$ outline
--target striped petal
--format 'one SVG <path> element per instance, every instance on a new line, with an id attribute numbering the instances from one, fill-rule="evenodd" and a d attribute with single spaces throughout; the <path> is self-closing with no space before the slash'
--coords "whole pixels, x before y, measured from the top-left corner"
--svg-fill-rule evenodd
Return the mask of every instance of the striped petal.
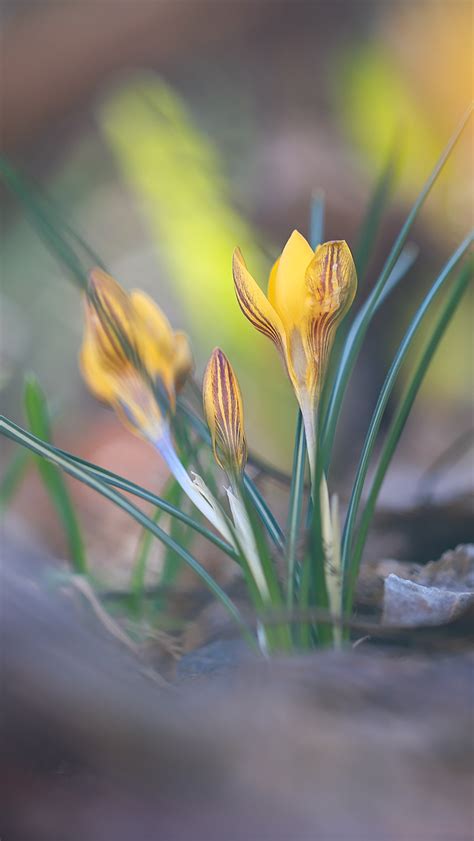
<path id="1" fill-rule="evenodd" d="M 91 328 L 96 331 L 97 339 L 101 346 L 103 353 L 116 360 L 133 359 L 135 355 L 133 321 L 133 309 L 128 295 L 116 281 L 103 270 L 96 268 L 90 272 L 86 304 L 89 314 L 89 320 Z"/>
<path id="2" fill-rule="evenodd" d="M 357 275 L 351 252 L 345 241 L 334 241 L 322 244 L 317 248 L 313 259 L 306 272 L 306 281 L 308 293 L 304 323 L 302 325 L 302 338 L 307 356 L 314 366 L 318 379 L 318 389 L 321 388 L 331 348 L 337 328 L 353 302 L 357 286 Z"/>
<path id="3" fill-rule="evenodd" d="M 191 349 L 187 335 L 181 331 L 174 332 L 174 374 L 176 390 L 179 391 L 183 386 L 186 380 L 193 370 L 194 364 Z"/>
<path id="4" fill-rule="evenodd" d="M 242 397 L 237 379 L 230 363 L 221 349 L 217 348 L 213 351 L 206 369 L 203 385 L 203 394 L 204 410 L 211 436 L 215 458 L 219 465 L 227 471 L 240 472 L 244 469 L 247 457 L 247 449 L 244 429 Z"/>
<path id="5" fill-rule="evenodd" d="M 248 270 L 240 250 L 236 249 L 233 256 L 233 274 L 235 290 L 239 306 L 244 314 L 257 330 L 270 338 L 279 350 L 284 353 L 286 344 L 283 324 L 279 316 Z"/>
<path id="6" fill-rule="evenodd" d="M 80 364 L 81 372 L 86 383 L 89 388 L 97 398 L 105 402 L 110 402 L 114 399 L 116 374 L 113 367 L 106 364 L 110 357 L 104 354 L 96 338 L 96 333 L 90 325 L 90 317 L 86 309 L 86 326 L 84 338 L 79 358 Z"/>

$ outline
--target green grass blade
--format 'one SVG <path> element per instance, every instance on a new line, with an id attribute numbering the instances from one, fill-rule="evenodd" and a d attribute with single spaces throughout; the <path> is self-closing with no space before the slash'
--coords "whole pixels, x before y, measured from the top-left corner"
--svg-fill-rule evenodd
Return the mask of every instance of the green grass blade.
<path id="1" fill-rule="evenodd" d="M 357 327 L 349 332 L 345 346 L 343 356 L 337 370 L 334 385 L 329 400 L 324 424 L 323 445 L 325 464 L 329 466 L 334 438 L 341 408 L 346 388 L 360 352 L 361 347 L 370 323 L 376 311 L 380 298 L 401 253 L 411 228 L 419 212 L 462 133 L 472 113 L 471 105 L 451 138 L 423 187 L 397 237 L 379 277 L 362 311 L 361 317 L 357 320 Z"/>
<path id="2" fill-rule="evenodd" d="M 39 193 L 30 187 L 25 179 L 16 172 L 4 158 L 0 156 L 0 174 L 10 190 L 18 199 L 31 223 L 48 248 L 55 256 L 69 271 L 76 285 L 83 289 L 87 288 L 88 278 L 88 272 L 78 256 L 75 250 L 68 242 L 66 237 L 60 233 L 60 226 L 57 221 L 51 218 L 51 212 Z"/>
<path id="3" fill-rule="evenodd" d="M 145 579 L 148 560 L 153 540 L 153 535 L 148 529 L 143 528 L 134 565 L 130 582 L 131 600 L 133 611 L 136 615 L 140 615 L 142 610 L 145 590 Z M 164 513 L 163 508 L 156 508 L 151 517 L 152 521 L 157 525 Z M 174 479 L 169 482 L 170 488 L 176 484 Z M 168 489 L 165 489 L 164 497 L 167 497 Z"/>
<path id="4" fill-rule="evenodd" d="M 6 468 L 0 486 L 0 509 L 4 511 L 12 501 L 14 496 L 26 473 L 28 465 L 30 461 L 30 456 L 28 452 L 24 450 L 19 450 L 14 454 Z"/>
<path id="5" fill-rule="evenodd" d="M 119 475 L 98 466 L 66 451 L 51 445 L 51 449 L 57 454 L 89 471 L 99 479 L 107 484 L 125 491 L 154 505 L 170 515 L 176 518 L 205 537 L 233 559 L 238 562 L 238 556 L 230 545 L 219 536 L 215 534 L 183 512 L 155 494 Z M 21 433 L 23 429 L 9 420 L 10 426 Z"/>
<path id="6" fill-rule="evenodd" d="M 173 584 L 182 566 L 182 561 L 172 550 L 168 548 L 163 559 L 163 567 L 159 583 L 161 588 L 166 592 Z M 188 547 L 191 535 L 190 531 L 182 526 L 184 525 L 177 519 L 171 519 L 170 534 L 172 538 L 186 548 Z M 189 503 L 181 487 L 175 482 L 171 487 L 169 495 L 170 501 L 177 507 L 183 504 Z M 155 603 L 155 608 L 160 609 L 162 605 L 162 600 L 158 599 Z"/>
<path id="7" fill-rule="evenodd" d="M 286 544 L 287 592 L 287 605 L 290 611 L 293 607 L 294 595 L 294 584 L 297 543 L 301 525 L 304 490 L 304 480 L 307 450 L 302 413 L 299 410 L 297 419 L 293 460 L 292 479 L 290 491 Z"/>
<path id="8" fill-rule="evenodd" d="M 345 599 L 347 613 L 351 610 L 354 589 L 367 536 L 375 509 L 379 492 L 401 435 L 426 372 L 448 325 L 466 290 L 473 274 L 474 263 L 471 259 L 460 272 L 443 306 L 407 387 L 399 403 L 390 426 L 379 460 L 365 506 L 361 518 L 354 549 L 351 559 Z"/>
<path id="9" fill-rule="evenodd" d="M 150 530 L 152 534 L 177 553 L 182 559 L 196 574 L 219 601 L 237 624 L 243 634 L 252 646 L 255 647 L 255 641 L 246 624 L 240 612 L 224 591 L 198 561 L 186 550 L 178 544 L 162 529 L 156 524 L 139 508 L 88 471 L 62 456 L 48 444 L 14 424 L 5 417 L 0 416 L 0 432 L 53 464 L 94 490 L 126 512 L 141 525 Z"/>
<path id="10" fill-rule="evenodd" d="M 386 284 L 382 291 L 374 310 L 374 315 L 381 307 L 403 278 L 404 279 L 414 264 L 419 254 L 419 247 L 413 243 L 408 243 L 404 247 Z"/>
<path id="11" fill-rule="evenodd" d="M 56 467 L 41 459 L 37 459 L 37 464 L 42 481 L 61 522 L 67 538 L 71 560 L 76 572 L 80 574 L 87 574 L 86 554 L 80 528 L 69 492 L 63 477 Z M 24 394 L 24 405 L 29 427 L 34 435 L 49 443 L 52 437 L 49 413 L 45 397 L 36 378 L 31 375 L 25 379 Z"/>
<path id="12" fill-rule="evenodd" d="M 368 266 L 372 255 L 382 219 L 391 194 L 395 175 L 395 159 L 392 151 L 377 180 L 358 236 L 354 257 L 359 283 L 363 283 L 366 278 Z"/>
<path id="13" fill-rule="evenodd" d="M 452 255 L 431 287 L 416 312 L 395 355 L 381 390 L 367 431 L 355 477 L 345 522 L 342 539 L 342 567 L 345 575 L 349 563 L 353 534 L 365 481 L 382 419 L 397 378 L 409 350 L 429 309 L 443 288 L 451 273 L 458 263 L 466 253 L 474 239 L 474 234 L 470 234 Z"/>
<path id="14" fill-rule="evenodd" d="M 325 204 L 324 194 L 321 192 L 316 192 L 313 196 L 310 215 L 310 241 L 311 247 L 315 250 L 317 246 L 323 242 L 324 228 Z"/>

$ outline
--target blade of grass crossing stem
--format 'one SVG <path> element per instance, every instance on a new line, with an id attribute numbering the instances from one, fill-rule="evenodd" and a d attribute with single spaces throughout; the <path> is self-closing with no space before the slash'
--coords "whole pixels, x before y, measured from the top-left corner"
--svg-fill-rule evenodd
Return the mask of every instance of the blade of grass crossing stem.
<path id="1" fill-rule="evenodd" d="M 182 511 L 172 505 L 164 499 L 121 476 L 71 454 L 66 451 L 50 445 L 53 452 L 69 461 L 82 467 L 100 480 L 111 486 L 125 491 L 156 506 L 173 517 L 180 520 L 186 525 L 208 539 L 235 561 L 239 562 L 238 556 L 234 549 L 228 543 Z M 10 427 L 20 433 L 23 432 L 22 428 L 10 421 L 9 422 Z"/>
<path id="2" fill-rule="evenodd" d="M 399 440 L 426 372 L 448 325 L 465 292 L 473 275 L 474 261 L 470 260 L 461 271 L 443 306 L 407 387 L 398 405 L 386 437 L 365 506 L 361 518 L 354 549 L 350 562 L 348 581 L 346 586 L 345 607 L 347 613 L 351 613 L 354 589 L 368 532 L 376 506 L 378 495 Z"/>
<path id="3" fill-rule="evenodd" d="M 323 439 L 323 448 L 326 467 L 330 464 L 332 448 L 342 403 L 346 388 L 360 351 L 366 333 L 386 284 L 400 255 L 410 230 L 422 206 L 461 135 L 472 113 L 472 104 L 464 116 L 459 126 L 451 138 L 423 187 L 408 215 L 392 248 L 376 284 L 369 297 L 363 309 L 363 314 L 358 323 L 356 330 L 350 332 L 344 350 L 343 357 L 337 371 L 333 388 L 328 402 Z"/>
<path id="4" fill-rule="evenodd" d="M 298 608 L 305 612 L 310 606 L 317 605 L 327 608 L 327 592 L 325 582 L 323 545 L 321 527 L 321 507 L 320 494 L 313 489 L 312 497 L 309 503 L 308 514 L 308 522 L 310 526 L 309 543 L 304 556 L 299 585 Z M 301 506 L 304 483 L 304 474 L 305 454 L 298 439 L 298 430 L 295 444 L 293 474 L 293 482 L 299 497 L 290 497 L 290 514 L 288 530 L 288 537 L 291 537 L 290 526 L 292 517 L 296 516 L 301 522 Z M 324 239 L 324 196 L 317 194 L 312 206 L 310 232 L 311 247 L 316 248 Z M 303 648 L 310 648 L 313 642 L 329 642 L 332 636 L 331 628 L 312 625 L 307 622 L 301 625 L 299 631 L 299 641 Z M 322 477 L 322 467 L 320 443 L 320 431 L 319 418 L 316 422 L 318 435 L 315 458 L 316 466 L 315 488 L 319 488 Z M 291 598 L 293 602 L 294 573 L 288 581 L 288 587 L 292 587 Z M 292 511 L 293 506 L 300 506 L 300 510 Z M 289 545 L 290 552 L 294 552 L 296 548 Z M 287 606 L 291 607 L 289 599 L 289 594 Z"/>
<path id="5" fill-rule="evenodd" d="M 151 531 L 155 537 L 174 550 L 197 575 L 224 607 L 240 629 L 252 648 L 256 648 L 255 640 L 237 607 L 212 577 L 192 555 L 178 544 L 162 529 L 150 519 L 147 515 L 119 493 L 77 464 L 73 463 L 57 453 L 50 445 L 12 423 L 6 418 L 0 415 L 0 432 L 23 446 L 28 447 L 31 451 L 49 461 L 89 487 L 93 489 L 130 515 L 137 522 Z"/>
<path id="6" fill-rule="evenodd" d="M 23 449 L 15 452 L 5 470 L 4 475 L 0 484 L 0 510 L 6 510 L 11 502 L 25 475 L 31 458 L 29 453 Z"/>
<path id="7" fill-rule="evenodd" d="M 299 410 L 297 419 L 293 459 L 292 478 L 290 492 L 287 528 L 286 533 L 286 558 L 287 580 L 287 608 L 292 611 L 294 599 L 295 565 L 298 537 L 300 533 L 304 492 L 304 483 L 307 449 L 302 415 Z"/>
<path id="8" fill-rule="evenodd" d="M 298 609 L 303 615 L 313 608 L 319 608 L 327 612 L 329 605 L 325 576 L 325 560 L 322 529 L 322 517 L 321 496 L 319 491 L 313 493 L 308 513 L 309 539 L 302 566 L 300 586 L 297 601 Z M 304 649 L 311 648 L 313 644 L 328 645 L 332 642 L 332 627 L 327 623 L 312 623 L 307 621 L 300 624 L 299 640 L 300 644 Z M 314 487 L 320 489 L 323 476 L 323 465 L 319 434 L 316 452 L 316 464 L 314 482 Z"/>
<path id="9" fill-rule="evenodd" d="M 234 560 L 239 560 L 233 548 L 224 540 L 187 514 L 164 499 L 119 475 L 107 470 L 58 448 L 53 448 L 56 453 L 77 464 L 87 469 L 105 483 L 125 491 L 156 506 L 171 516 L 176 518 L 195 531 L 205 537 Z"/>
<path id="10" fill-rule="evenodd" d="M 382 419 L 397 378 L 409 350 L 429 309 L 443 288 L 452 271 L 465 254 L 474 240 L 472 232 L 461 244 L 447 262 L 416 312 L 395 355 L 386 378 L 380 392 L 368 429 L 362 449 L 346 516 L 342 539 L 342 561 L 343 575 L 347 571 L 352 543 L 353 534 L 361 497 L 369 465 Z"/>
<path id="11" fill-rule="evenodd" d="M 45 461 L 38 458 L 37 463 L 41 478 L 61 522 L 67 538 L 71 560 L 76 572 L 80 574 L 87 574 L 87 566 L 85 550 L 80 528 L 69 492 L 63 477 L 56 467 Z M 32 375 L 25 378 L 24 395 L 24 406 L 28 424 L 33 434 L 49 443 L 51 439 L 51 432 L 49 414 L 46 400 L 38 382 Z"/>

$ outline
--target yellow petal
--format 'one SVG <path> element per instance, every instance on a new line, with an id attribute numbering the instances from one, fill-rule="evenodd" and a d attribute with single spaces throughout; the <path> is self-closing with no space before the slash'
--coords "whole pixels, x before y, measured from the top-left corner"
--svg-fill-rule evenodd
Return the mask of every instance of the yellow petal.
<path id="1" fill-rule="evenodd" d="M 194 363 L 188 337 L 183 331 L 176 331 L 174 334 L 174 372 L 175 384 L 177 391 L 181 388 L 192 371 Z"/>
<path id="2" fill-rule="evenodd" d="M 288 335 L 295 325 L 299 325 L 304 315 L 306 297 L 307 291 L 305 278 L 307 269 L 314 257 L 314 253 L 307 241 L 296 229 L 291 235 L 286 244 L 279 259 L 274 266 L 270 275 L 268 290 L 268 299 L 281 318 Z"/>
<path id="3" fill-rule="evenodd" d="M 151 297 L 141 290 L 133 290 L 130 295 L 130 301 L 136 317 L 135 325 L 137 329 L 137 339 L 140 355 L 145 362 L 149 361 L 151 370 L 155 359 L 161 359 L 164 355 L 169 361 L 172 357 L 174 346 L 174 334 L 168 319 Z"/>
<path id="4" fill-rule="evenodd" d="M 95 268 L 90 272 L 87 305 L 90 318 L 90 324 L 97 333 L 97 337 L 102 346 L 103 352 L 117 358 L 131 358 L 134 354 L 133 311 L 129 297 L 119 284 L 109 275 L 101 269 Z"/>
<path id="5" fill-rule="evenodd" d="M 313 315 L 326 314 L 335 315 L 340 319 L 346 313 L 353 301 L 357 286 L 357 278 L 355 266 L 350 249 L 345 241 L 331 241 L 318 246 L 307 269 L 305 278 L 310 298 L 309 306 Z"/>
<path id="6" fill-rule="evenodd" d="M 122 422 L 133 432 L 140 437 L 155 443 L 160 439 L 163 431 L 163 417 L 152 389 L 134 369 L 130 368 L 125 376 L 116 381 L 116 392 L 113 404 Z"/>
<path id="7" fill-rule="evenodd" d="M 351 252 L 345 241 L 334 241 L 322 244 L 317 248 L 313 259 L 306 273 L 306 280 L 308 291 L 304 331 L 302 335 L 306 356 L 311 360 L 318 377 L 318 389 L 321 388 L 332 344 L 338 325 L 352 304 L 357 286 L 357 279 L 355 267 Z"/>
<path id="8" fill-rule="evenodd" d="M 285 335 L 283 325 L 279 316 L 248 270 L 239 248 L 234 251 L 233 260 L 233 273 L 235 290 L 238 302 L 242 311 L 249 321 L 262 333 L 270 338 L 281 352 L 285 351 Z"/>
<path id="9" fill-rule="evenodd" d="M 100 347 L 91 333 L 86 333 L 80 355 L 80 367 L 86 383 L 95 396 L 115 408 L 123 423 L 136 434 L 149 440 L 156 440 L 161 434 L 163 419 L 152 390 L 149 385 L 134 368 L 132 364 L 127 362 L 117 367 L 110 366 Z"/>
<path id="10" fill-rule="evenodd" d="M 217 462 L 224 469 L 242 471 L 245 465 L 247 457 L 247 450 L 244 430 L 243 407 L 241 394 L 237 379 L 230 363 L 222 350 L 216 347 L 211 356 L 206 369 L 203 385 L 203 394 L 204 410 L 211 435 L 214 453 Z"/>
<path id="11" fill-rule="evenodd" d="M 89 388 L 94 394 L 97 397 L 105 402 L 112 402 L 115 392 L 115 377 L 113 371 L 108 367 L 104 365 L 104 356 L 96 340 L 92 331 L 86 327 L 84 339 L 80 354 L 80 366 L 82 374 Z"/>

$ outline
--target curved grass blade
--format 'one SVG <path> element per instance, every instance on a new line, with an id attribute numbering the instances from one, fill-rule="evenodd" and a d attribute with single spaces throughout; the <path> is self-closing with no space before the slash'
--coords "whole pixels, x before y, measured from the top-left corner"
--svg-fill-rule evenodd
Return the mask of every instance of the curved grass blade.
<path id="1" fill-rule="evenodd" d="M 416 312 L 395 355 L 379 395 L 368 429 L 361 453 L 346 517 L 342 540 L 342 553 L 343 575 L 347 572 L 350 556 L 353 534 L 367 472 L 382 419 L 397 378 L 408 352 L 429 309 L 444 286 L 452 271 L 465 254 L 474 240 L 474 236 L 471 232 L 452 255 L 445 265 Z"/>
<path id="2" fill-rule="evenodd" d="M 141 525 L 150 530 L 154 536 L 179 555 L 182 559 L 197 575 L 220 602 L 239 627 L 249 643 L 255 648 L 255 641 L 246 624 L 240 612 L 224 591 L 198 561 L 186 550 L 177 543 L 142 511 L 106 484 L 77 464 L 73 463 L 62 456 L 50 446 L 11 422 L 6 418 L 0 415 L 0 432 L 23 446 L 27 447 L 37 455 L 51 462 L 62 470 L 96 491 L 127 513 Z"/>
<path id="3" fill-rule="evenodd" d="M 411 379 L 400 401 L 389 429 L 361 518 L 354 549 L 351 559 L 345 596 L 345 608 L 347 614 L 351 612 L 354 589 L 367 536 L 374 513 L 379 492 L 399 440 L 426 372 L 448 325 L 466 290 L 473 274 L 474 263 L 472 259 L 460 272 L 442 308 L 441 312 L 416 366 Z"/>
<path id="4" fill-rule="evenodd" d="M 87 564 L 83 538 L 68 488 L 63 477 L 56 467 L 42 459 L 36 459 L 38 468 L 42 481 L 61 522 L 67 538 L 71 560 L 76 572 L 80 574 L 87 574 Z M 48 443 L 51 442 L 51 427 L 48 409 L 45 397 L 36 378 L 31 375 L 25 378 L 24 395 L 24 405 L 29 427 L 34 435 Z"/>
<path id="5" fill-rule="evenodd" d="M 148 530 L 143 528 L 130 581 L 131 603 L 134 615 L 140 615 L 142 611 L 145 589 L 145 579 L 148 560 L 153 540 L 153 534 Z M 152 521 L 157 525 L 164 513 L 163 508 L 156 508 L 151 517 Z M 169 488 L 165 488 L 164 497 L 171 491 L 176 484 L 174 479 L 169 482 Z"/>
<path id="6" fill-rule="evenodd" d="M 236 561 L 238 561 L 238 556 L 230 544 L 196 520 L 164 499 L 125 478 L 62 450 L 56 448 L 56 452 L 72 461 L 86 468 L 107 484 L 125 491 L 154 505 L 203 536 Z"/>
<path id="7" fill-rule="evenodd" d="M 400 255 L 410 230 L 421 208 L 467 124 L 472 112 L 472 104 L 464 116 L 459 126 L 451 138 L 423 187 L 398 235 L 386 261 L 378 280 L 360 314 L 355 329 L 351 329 L 348 335 L 341 360 L 336 373 L 334 385 L 329 400 L 324 424 L 323 441 L 324 460 L 327 469 L 330 462 L 335 433 L 346 388 L 360 351 L 363 341 L 384 289 Z"/>
<path id="8" fill-rule="evenodd" d="M 211 541 L 234 560 L 238 561 L 238 557 L 233 548 L 219 536 L 215 534 L 183 512 L 160 497 L 125 478 L 85 460 L 66 451 L 51 445 L 51 449 L 57 454 L 69 461 L 86 469 L 102 481 L 111 486 L 125 491 L 143 500 L 151 503 L 182 522 Z M 20 432 L 25 431 L 13 422 L 9 421 L 10 426 Z"/>
<path id="9" fill-rule="evenodd" d="M 366 279 L 367 271 L 380 227 L 381 221 L 392 191 L 395 176 L 396 164 L 394 150 L 392 150 L 385 165 L 380 173 L 368 205 L 366 213 L 360 229 L 354 254 L 354 260 L 356 267 L 359 284 Z"/>
<path id="10" fill-rule="evenodd" d="M 38 194 L 30 188 L 27 183 L 10 165 L 4 158 L 0 157 L 0 173 L 8 187 L 21 203 L 29 220 L 49 249 L 70 272 L 76 285 L 81 289 L 87 289 L 88 273 L 75 251 L 60 232 L 58 225 L 52 222 L 50 213 Z"/>

